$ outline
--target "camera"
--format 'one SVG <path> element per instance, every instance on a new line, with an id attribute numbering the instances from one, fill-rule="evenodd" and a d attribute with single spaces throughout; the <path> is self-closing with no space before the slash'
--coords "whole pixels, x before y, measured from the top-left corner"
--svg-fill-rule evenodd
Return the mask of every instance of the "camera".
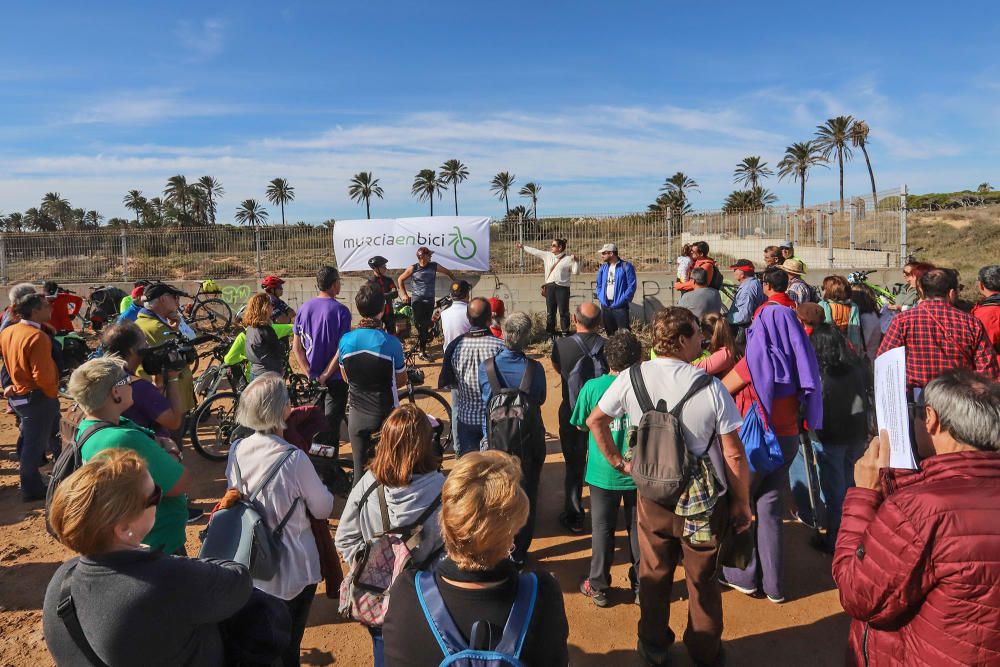
<path id="1" fill-rule="evenodd" d="M 197 359 L 198 353 L 194 346 L 186 341 L 169 340 L 158 345 L 144 349 L 140 351 L 142 369 L 149 375 L 160 375 L 167 371 L 175 371 L 183 369 Z"/>

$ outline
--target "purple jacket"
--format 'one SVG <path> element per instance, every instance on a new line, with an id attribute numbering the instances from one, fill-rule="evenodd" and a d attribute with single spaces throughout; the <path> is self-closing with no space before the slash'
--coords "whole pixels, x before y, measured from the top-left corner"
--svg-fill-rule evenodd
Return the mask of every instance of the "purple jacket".
<path id="1" fill-rule="evenodd" d="M 754 389 L 765 412 L 770 415 L 773 398 L 797 394 L 810 428 L 823 428 L 823 399 L 821 378 L 815 353 L 804 329 L 791 308 L 773 307 L 761 311 L 747 331 L 746 358 Z"/>

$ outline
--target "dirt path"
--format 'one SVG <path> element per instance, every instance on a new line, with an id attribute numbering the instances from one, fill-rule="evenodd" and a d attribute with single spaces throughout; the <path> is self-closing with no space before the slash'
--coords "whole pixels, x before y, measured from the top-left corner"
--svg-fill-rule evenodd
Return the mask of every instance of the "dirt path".
<path id="1" fill-rule="evenodd" d="M 724 636 L 731 665 L 802 665 L 821 667 L 843 664 L 848 622 L 841 609 L 830 573 L 830 558 L 808 547 L 808 529 L 798 524 L 786 523 L 785 560 L 788 602 L 780 606 L 731 591 L 723 593 L 726 627 Z M 554 573 L 562 585 L 570 629 L 570 653 L 573 666 L 640 665 L 635 653 L 638 607 L 630 603 L 627 587 L 623 529 L 618 534 L 618 563 L 613 570 L 612 606 L 601 610 L 579 594 L 576 586 L 589 569 L 590 537 L 566 535 L 556 520 L 562 506 L 563 461 L 556 438 L 550 437 L 540 493 L 538 523 L 528 566 Z M 45 533 L 41 503 L 21 503 L 17 489 L 17 466 L 7 457 L 14 449 L 17 433 L 11 415 L 0 415 L 0 656 L 0 665 L 52 665 L 41 630 L 41 608 L 46 585 L 55 569 L 72 554 Z M 368 633 L 359 625 L 339 618 L 334 601 L 326 598 L 321 583 L 303 643 L 303 663 L 310 665 L 370 665 L 371 647 Z M 223 465 L 204 460 L 188 447 L 185 462 L 193 472 L 192 502 L 208 509 L 224 490 Z M 671 606 L 671 627 L 679 638 L 686 624 L 686 598 L 682 570 L 678 567 Z M 556 434 L 560 381 L 546 360 L 542 359 L 549 379 L 549 400 L 543 410 L 547 431 Z M 187 528 L 187 552 L 197 553 L 203 521 Z M 680 645 L 673 650 L 676 665 L 692 665 Z M 429 365 L 427 385 L 436 385 L 436 369 Z M 339 499 L 334 514 L 339 514 L 344 502 Z"/>

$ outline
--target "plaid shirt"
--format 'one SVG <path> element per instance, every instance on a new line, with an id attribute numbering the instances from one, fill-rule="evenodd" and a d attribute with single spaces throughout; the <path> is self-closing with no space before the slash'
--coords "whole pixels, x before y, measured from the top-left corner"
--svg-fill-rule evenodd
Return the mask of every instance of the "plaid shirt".
<path id="1" fill-rule="evenodd" d="M 879 354 L 901 346 L 906 348 L 906 378 L 907 388 L 921 388 L 942 372 L 956 368 L 968 368 L 984 374 L 995 380 L 1000 376 L 996 356 L 982 323 L 973 316 L 960 310 L 943 300 L 927 300 L 896 316 L 892 321 L 879 348 Z"/>
<path id="2" fill-rule="evenodd" d="M 478 425 L 484 423 L 486 415 L 486 406 L 483 400 L 478 378 L 479 368 L 482 362 L 497 355 L 505 346 L 503 341 L 493 336 L 489 329 L 473 329 L 467 334 L 452 341 L 445 353 L 439 388 L 450 387 L 453 392 L 454 413 L 458 422 L 470 425 Z"/>
<path id="3" fill-rule="evenodd" d="M 698 459 L 689 483 L 679 499 L 673 512 L 684 519 L 682 538 L 686 538 L 695 543 L 710 541 L 714 536 L 710 521 L 716 504 L 720 495 L 718 482 L 710 459 L 706 456 Z"/>

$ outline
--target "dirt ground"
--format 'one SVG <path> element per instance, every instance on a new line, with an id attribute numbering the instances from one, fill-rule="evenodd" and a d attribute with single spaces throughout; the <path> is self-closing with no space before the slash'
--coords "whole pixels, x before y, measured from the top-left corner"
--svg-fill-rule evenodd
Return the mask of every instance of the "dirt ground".
<path id="1" fill-rule="evenodd" d="M 843 664 L 848 626 L 830 572 L 831 558 L 808 547 L 809 530 L 791 521 L 785 523 L 785 570 L 787 603 L 780 605 L 750 598 L 733 590 L 724 591 L 725 641 L 730 665 L 807 665 L 821 667 Z M 641 665 L 635 651 L 638 610 L 628 593 L 624 530 L 619 530 L 617 562 L 613 570 L 612 606 L 600 609 L 579 593 L 577 586 L 589 569 L 590 535 L 568 535 L 556 521 L 562 506 L 563 461 L 556 438 L 559 380 L 546 359 L 542 359 L 549 381 L 549 399 L 543 410 L 548 437 L 548 454 L 542 478 L 536 534 L 528 566 L 553 573 L 561 583 L 570 630 L 570 660 L 574 666 Z M 46 584 L 59 564 L 73 555 L 45 533 L 42 503 L 22 503 L 18 494 L 17 463 L 8 460 L 8 453 L 13 452 L 17 434 L 12 416 L 0 414 L 0 662 L 2 666 L 52 665 L 42 634 L 41 611 Z M 321 584 L 303 641 L 303 665 L 371 665 L 371 641 L 364 627 L 339 617 L 334 600 L 326 598 Z M 224 491 L 223 464 L 207 461 L 187 445 L 185 463 L 193 473 L 192 503 L 208 510 Z M 671 605 L 671 628 L 681 638 L 686 624 L 686 596 L 682 570 L 678 567 Z M 198 532 L 204 527 L 205 519 L 188 527 L 186 548 L 190 554 L 199 552 Z M 674 665 L 693 665 L 681 645 L 673 646 Z M 427 364 L 427 385 L 436 385 L 436 367 Z M 339 515 L 344 501 L 339 499 L 333 515 Z"/>

